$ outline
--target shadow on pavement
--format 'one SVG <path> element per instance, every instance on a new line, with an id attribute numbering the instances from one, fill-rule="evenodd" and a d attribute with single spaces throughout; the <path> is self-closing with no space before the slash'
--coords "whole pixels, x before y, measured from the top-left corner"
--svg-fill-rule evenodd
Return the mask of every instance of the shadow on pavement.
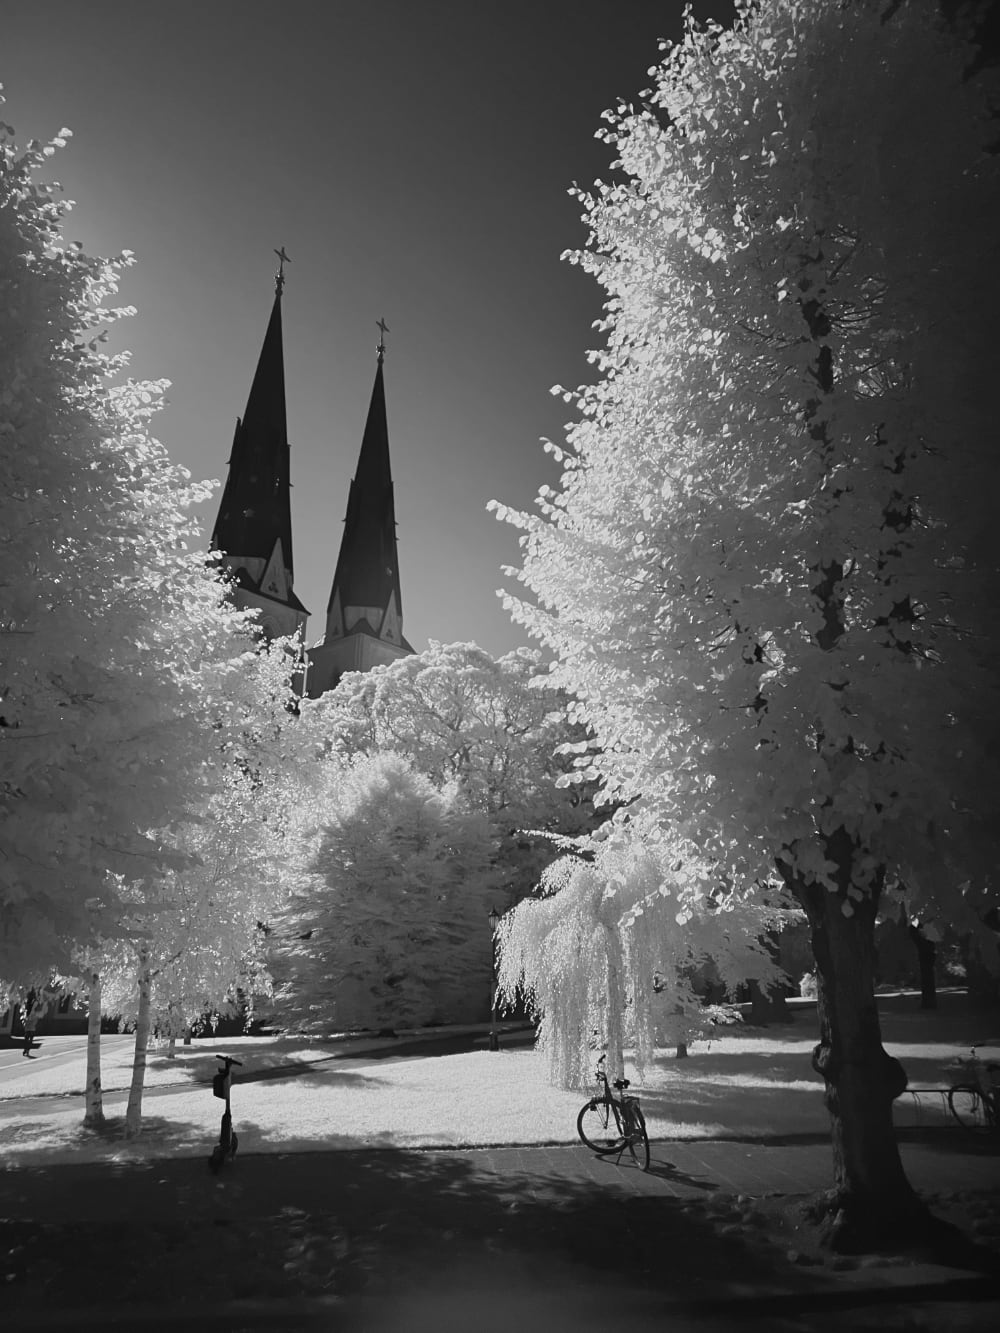
<path id="1" fill-rule="evenodd" d="M 353 1333 L 379 1333 L 383 1330 L 492 1333 L 514 1329 L 604 1329 L 625 1319 L 631 1329 L 713 1330 L 739 1327 L 751 1316 L 770 1332 L 808 1329 L 823 1311 L 855 1309 L 904 1297 L 868 1274 L 846 1287 L 839 1274 L 800 1267 L 765 1241 L 714 1184 L 655 1163 L 656 1173 L 705 1190 L 698 1200 L 670 1198 L 633 1168 L 576 1156 L 572 1175 L 558 1152 L 504 1153 L 493 1160 L 513 1163 L 506 1173 L 488 1169 L 482 1152 L 376 1151 L 242 1156 L 212 1177 L 204 1159 L 10 1169 L 0 1173 L 0 1275 L 10 1327 L 118 1327 L 243 1329 L 350 1328 Z M 961 1286 L 963 1301 L 996 1300 L 998 1287 L 975 1279 Z M 943 1280 L 932 1300 L 955 1300 L 954 1284 Z"/>
<path id="2" fill-rule="evenodd" d="M 7 1170 L 0 1179 L 0 1273 L 11 1314 L 72 1306 L 79 1315 L 109 1299 L 108 1287 L 96 1276 L 114 1263 L 114 1300 L 177 1303 L 189 1309 L 204 1301 L 366 1296 L 388 1304 L 463 1274 L 502 1289 L 512 1273 L 544 1293 L 547 1283 L 583 1284 L 610 1299 L 618 1289 L 686 1299 L 707 1298 L 743 1283 L 748 1291 L 816 1285 L 786 1265 L 782 1274 L 737 1233 L 721 1234 L 715 1216 L 670 1198 L 630 1192 L 610 1175 L 607 1190 L 589 1179 L 568 1179 L 554 1170 L 498 1176 L 476 1168 L 476 1154 L 376 1151 L 244 1157 L 213 1178 L 202 1159 L 113 1166 L 81 1165 Z"/>

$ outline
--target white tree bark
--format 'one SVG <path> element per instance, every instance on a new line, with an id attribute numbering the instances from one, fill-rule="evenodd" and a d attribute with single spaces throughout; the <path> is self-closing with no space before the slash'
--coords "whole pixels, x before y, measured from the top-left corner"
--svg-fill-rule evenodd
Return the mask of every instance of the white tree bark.
<path id="1" fill-rule="evenodd" d="M 97 1127 L 104 1123 L 103 1101 L 101 1077 L 101 1050 L 100 1046 L 102 995 L 101 975 L 95 971 L 90 974 L 88 1000 L 87 1061 L 84 1126 Z"/>
<path id="2" fill-rule="evenodd" d="M 135 1048 L 130 1088 L 126 1114 L 126 1137 L 135 1137 L 141 1132 L 142 1099 L 151 1017 L 152 978 L 146 950 L 140 951 L 138 980 L 139 986 L 139 997 L 135 1038 Z"/>

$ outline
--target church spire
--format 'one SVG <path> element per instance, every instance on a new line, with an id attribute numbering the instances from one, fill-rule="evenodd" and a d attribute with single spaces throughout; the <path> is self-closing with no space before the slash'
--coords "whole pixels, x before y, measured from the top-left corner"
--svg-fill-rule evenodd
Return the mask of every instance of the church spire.
<path id="1" fill-rule="evenodd" d="M 302 628 L 307 614 L 292 591 L 293 567 L 290 497 L 290 455 L 287 435 L 281 306 L 285 264 L 290 261 L 283 248 L 275 252 L 279 259 L 272 310 L 243 417 L 238 417 L 229 464 L 229 470 L 212 538 L 212 548 L 224 552 L 224 563 L 245 595 L 236 597 L 239 604 L 261 607 L 264 632 L 270 637 Z"/>
<path id="2" fill-rule="evenodd" d="M 355 474 L 350 486 L 344 529 L 328 606 L 325 639 L 311 651 L 310 694 L 315 696 L 334 686 L 344 671 L 363 670 L 414 651 L 402 635 L 402 607 L 384 384 L 385 335 L 389 328 L 382 319 L 376 323 L 380 331 L 375 378 Z"/>

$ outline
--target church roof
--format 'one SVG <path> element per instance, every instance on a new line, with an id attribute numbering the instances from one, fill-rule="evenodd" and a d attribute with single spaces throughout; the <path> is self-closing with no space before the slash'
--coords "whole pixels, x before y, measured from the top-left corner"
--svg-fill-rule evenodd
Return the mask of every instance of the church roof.
<path id="1" fill-rule="evenodd" d="M 332 608 L 339 590 L 341 607 L 356 606 L 386 608 L 394 591 L 398 610 L 402 612 L 392 483 L 390 466 L 383 370 L 383 349 L 380 345 L 374 384 L 355 475 L 350 486 L 344 530 L 328 608 Z"/>
<path id="2" fill-rule="evenodd" d="M 243 417 L 237 420 L 227 478 L 212 538 L 212 547 L 234 556 L 254 556 L 269 559 L 280 537 L 285 568 L 293 571 L 290 502 L 290 462 L 287 435 L 281 313 L 281 289 L 283 280 L 279 274 L 272 311 Z"/>

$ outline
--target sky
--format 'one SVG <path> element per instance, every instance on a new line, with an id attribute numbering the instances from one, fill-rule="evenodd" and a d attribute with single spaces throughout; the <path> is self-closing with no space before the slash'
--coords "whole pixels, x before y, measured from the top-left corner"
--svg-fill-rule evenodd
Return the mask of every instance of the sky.
<path id="1" fill-rule="evenodd" d="M 592 278 L 559 257 L 588 239 L 571 187 L 610 178 L 611 150 L 595 139 L 604 110 L 646 89 L 660 39 L 680 36 L 682 0 L 288 0 L 283 6 L 244 0 L 0 0 L 0 80 L 18 143 L 53 137 L 66 125 L 74 135 L 51 161 L 50 175 L 76 204 L 64 233 L 94 255 L 136 252 L 117 299 L 138 308 L 111 345 L 131 349 L 133 376 L 172 382 L 153 432 L 195 478 L 223 480 L 236 418 L 243 413 L 273 297 L 276 247 L 288 251 L 283 316 L 296 592 L 309 610 L 308 642 L 320 637 L 375 369 L 376 320 L 388 323 L 385 375 L 406 636 L 418 652 L 430 641 L 474 641 L 496 655 L 529 641 L 495 597 L 499 586 L 517 587 L 500 567 L 518 563 L 518 533 L 486 512 L 491 499 L 528 511 L 541 484 L 556 485 L 560 474 L 539 440 L 560 440 L 574 410 L 549 390 L 590 382 L 586 350 L 600 345 L 601 291 Z M 731 21 L 731 0 L 703 0 L 697 15 Z M 219 493 L 201 513 L 208 541 Z"/>

